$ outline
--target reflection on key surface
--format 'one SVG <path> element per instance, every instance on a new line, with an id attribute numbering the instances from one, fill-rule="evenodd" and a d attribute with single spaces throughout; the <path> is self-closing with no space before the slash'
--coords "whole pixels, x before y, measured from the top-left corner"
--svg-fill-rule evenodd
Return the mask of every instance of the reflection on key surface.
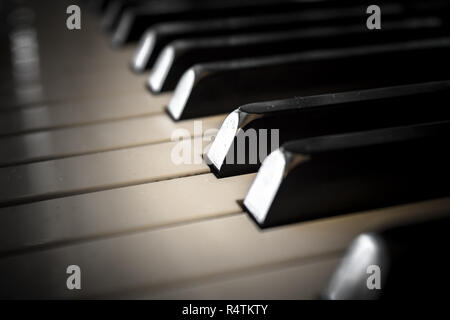
<path id="1" fill-rule="evenodd" d="M 391 271 L 404 267 L 404 261 L 419 261 L 422 267 L 413 275 L 425 279 L 441 258 L 446 226 L 425 222 L 437 218 L 448 219 L 450 208 L 449 194 L 448 115 L 449 47 L 448 0 L 399 0 L 377 3 L 382 11 L 381 30 L 366 29 L 367 7 L 354 0 L 335 1 L 247 0 L 79 0 L 9 0 L 0 2 L 0 227 L 0 298 L 79 298 L 290 299 L 387 297 L 385 291 L 368 294 L 365 279 L 368 263 L 383 264 L 372 249 L 389 257 L 388 274 L 403 290 L 390 292 L 392 298 L 401 298 L 404 290 L 414 294 L 415 286 Z M 83 290 L 67 290 L 67 266 L 75 264 L 81 268 Z M 81 30 L 66 29 L 67 6 L 77 4 L 81 10 Z M 440 281 L 431 281 L 426 292 L 438 292 Z"/>

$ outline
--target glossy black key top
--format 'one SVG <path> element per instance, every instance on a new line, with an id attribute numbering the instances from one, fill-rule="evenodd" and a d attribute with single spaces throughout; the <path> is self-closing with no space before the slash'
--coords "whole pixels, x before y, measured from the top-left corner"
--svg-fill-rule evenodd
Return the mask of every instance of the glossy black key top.
<path id="1" fill-rule="evenodd" d="M 173 90 L 182 74 L 190 67 L 198 63 L 253 57 L 257 57 L 327 48 L 341 48 L 358 45 L 386 44 L 400 41 L 415 40 L 443 36 L 448 32 L 443 27 L 443 22 L 435 17 L 428 19 L 414 19 L 397 22 L 384 22 L 382 30 L 375 32 L 370 31 L 360 24 L 341 27 L 337 26 L 285 32 L 230 36 L 209 38 L 200 38 L 180 40 L 175 41 L 166 46 L 152 69 L 147 84 L 148 88 L 155 94 Z"/>
<path id="2" fill-rule="evenodd" d="M 120 18 L 125 10 L 129 8 L 138 6 L 138 5 L 152 2 L 152 0 L 114 0 L 109 2 L 106 6 L 104 15 L 101 21 L 101 26 L 102 30 L 106 31 L 110 31 L 114 30 L 119 22 Z"/>
<path id="3" fill-rule="evenodd" d="M 268 227 L 288 223 L 311 220 L 332 216 L 448 195 L 450 191 L 450 171 L 448 167 L 450 156 L 447 146 L 450 135 L 450 122 L 439 123 L 390 128 L 354 133 L 317 137 L 289 142 L 269 155 L 263 163 L 244 201 L 244 205 L 250 214 L 261 227 Z"/>
<path id="4" fill-rule="evenodd" d="M 359 235 L 351 244 L 341 262 L 335 270 L 322 294 L 321 298 L 336 300 L 361 300 L 396 299 L 400 298 L 409 300 L 427 299 L 431 297 L 442 298 L 447 295 L 447 289 L 450 284 L 450 279 L 437 270 L 448 270 L 450 266 L 449 260 L 443 257 L 448 247 L 448 231 L 450 227 L 450 219 L 448 215 L 435 217 L 431 219 L 426 217 L 412 223 L 379 230 L 375 230 Z"/>
<path id="5" fill-rule="evenodd" d="M 181 78 L 168 105 L 168 113 L 176 120 L 186 119 L 230 112 L 240 105 L 258 101 L 281 99 L 289 97 L 327 93 L 331 91 L 338 92 L 429 81 L 444 80 L 448 77 L 450 66 L 447 62 L 450 51 L 450 40 L 446 38 L 353 48 L 321 50 L 252 59 L 233 60 L 195 65 L 186 71 Z"/>
<path id="6" fill-rule="evenodd" d="M 450 81 L 442 81 L 401 86 L 301 97 L 290 99 L 257 103 L 241 106 L 230 114 L 225 120 L 209 150 L 205 157 L 206 162 L 217 177 L 224 177 L 257 171 L 265 156 L 287 141 L 316 136 L 375 129 L 385 127 L 406 125 L 450 119 Z"/>
<path id="7" fill-rule="evenodd" d="M 113 36 L 112 43 L 113 46 L 120 46 L 130 42 L 137 41 L 149 27 L 161 22 L 189 20 L 198 20 L 225 17 L 233 17 L 255 15 L 271 13 L 278 13 L 310 8 L 324 8 L 328 7 L 332 4 L 336 5 L 334 1 L 322 1 L 318 2 L 287 0 L 280 1 L 260 0 L 242 0 L 210 1 L 174 2 L 161 2 L 129 8 L 122 15 Z M 355 2 L 350 0 L 339 3 L 342 5 Z"/>
<path id="8" fill-rule="evenodd" d="M 351 25 L 352 23 L 357 24 L 361 22 L 361 7 L 352 7 L 350 8 L 334 8 L 319 10 L 315 9 L 303 10 L 279 14 L 268 14 L 245 17 L 236 17 L 208 20 L 175 22 L 158 24 L 150 28 L 143 36 L 133 58 L 131 65 L 132 69 L 137 72 L 141 72 L 153 66 L 154 62 L 161 51 L 166 45 L 175 40 L 205 37 L 215 37 L 223 35 L 232 35 L 282 31 L 287 32 L 291 30 L 302 30 L 306 28 L 316 27 L 335 26 L 340 24 Z M 396 18 L 400 18 L 404 11 L 403 7 L 397 4 L 388 4 L 383 7 L 383 22 Z"/>

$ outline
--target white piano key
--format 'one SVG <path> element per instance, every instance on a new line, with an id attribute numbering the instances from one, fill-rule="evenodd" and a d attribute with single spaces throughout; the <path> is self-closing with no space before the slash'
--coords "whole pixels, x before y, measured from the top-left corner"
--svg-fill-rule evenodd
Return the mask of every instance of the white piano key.
<path id="1" fill-rule="evenodd" d="M 0 168 L 0 205 L 14 204 L 84 193 L 137 184 L 210 172 L 208 166 L 200 161 L 203 153 L 203 148 L 209 144 L 208 139 L 197 138 L 192 140 L 188 140 L 184 143 L 177 141 L 166 143 L 149 145 L 62 159 L 9 167 Z M 185 150 L 186 160 L 193 160 L 185 164 L 172 161 L 172 153 L 177 156 L 179 150 Z"/>
<path id="2" fill-rule="evenodd" d="M 436 200 L 320 220 L 261 231 L 246 215 L 238 215 L 122 236 L 3 258 L 0 262 L 0 296 L 11 298 L 77 298 L 125 292 L 142 288 L 158 291 L 183 282 L 187 283 L 229 274 L 234 274 L 293 261 L 307 261 L 315 257 L 341 252 L 357 234 L 379 227 L 426 217 L 438 216 L 446 213 L 450 202 L 450 198 Z M 67 277 L 66 270 L 68 266 L 75 264 L 81 268 L 82 278 L 82 290 L 67 290 L 66 283 Z"/>
<path id="3" fill-rule="evenodd" d="M 241 274 L 204 280 L 203 282 L 191 284 L 175 284 L 173 288 L 158 291 L 150 290 L 139 290 L 128 293 L 123 293 L 116 296 L 106 296 L 110 299 L 161 299 L 176 300 L 180 299 L 195 300 L 199 299 L 204 300 L 214 299 L 221 300 L 252 300 L 281 299 L 285 300 L 292 299 L 317 299 L 325 286 L 340 259 L 340 254 L 332 254 L 332 255 L 301 263 L 290 263 L 286 265 L 278 266 L 261 270 L 252 270 Z"/>
<path id="4" fill-rule="evenodd" d="M 2 76 L 9 80 L 0 82 L 1 109 L 10 108 L 26 105 L 82 97 L 102 96 L 106 97 L 131 92 L 136 92 L 144 87 L 145 79 L 134 75 L 124 67 L 129 61 L 135 48 L 131 46 L 119 51 L 113 50 L 109 47 L 106 37 L 98 32 L 91 32 L 95 25 L 91 23 L 90 19 L 85 17 L 85 27 L 80 30 L 74 31 L 67 30 L 63 24 L 60 28 L 55 28 L 55 24 L 61 23 L 52 19 L 35 21 L 26 27 L 12 27 L 9 36 L 9 42 L 5 46 L 11 46 L 11 53 L 8 57 L 11 61 L 12 69 L 5 69 Z M 22 59 L 26 52 L 28 60 Z M 45 17 L 51 16 L 46 12 Z M 55 43 L 59 44 L 55 50 Z M 15 50 L 18 46 L 22 50 Z M 46 9 L 50 6 L 43 5 Z"/>
<path id="5" fill-rule="evenodd" d="M 81 100 L 76 100 L 68 102 L 52 103 L 24 108 L 19 108 L 10 112 L 4 112 L 0 118 L 0 135 L 23 133 L 25 132 L 58 128 L 77 125 L 81 125 L 141 116 L 159 113 L 162 113 L 170 98 L 171 94 L 157 95 L 151 95 L 146 92 L 138 94 L 129 94 L 111 98 L 101 98 Z"/>
<path id="6" fill-rule="evenodd" d="M 81 195 L 32 203 L 24 205 L 0 208 L 0 223 L 4 231 L 0 236 L 0 252 L 28 249 L 39 246 L 45 246 L 97 237 L 160 227 L 202 219 L 221 216 L 243 211 L 236 201 L 243 200 L 255 175 L 253 174 L 218 180 L 213 174 L 205 174 L 196 176 L 169 180 Z"/>
<path id="7" fill-rule="evenodd" d="M 10 42 L 12 46 L 15 39 L 28 39 L 34 41 L 25 43 L 29 46 L 33 44 L 37 49 L 37 57 L 41 71 L 48 75 L 52 74 L 58 78 L 67 74 L 84 72 L 88 73 L 97 72 L 106 67 L 124 70 L 124 65 L 133 54 L 135 46 L 131 46 L 117 50 L 111 50 L 109 43 L 109 37 L 99 31 L 98 19 L 82 11 L 82 29 L 74 31 L 67 29 L 60 13 L 65 14 L 66 9 L 70 3 L 60 5 L 60 3 L 43 4 L 42 0 L 37 4 L 29 2 L 20 9 L 28 8 L 35 11 L 34 18 L 28 24 L 14 23 L 13 14 L 10 15 Z M 48 11 L 52 10 L 53 14 Z"/>
<path id="8" fill-rule="evenodd" d="M 8 150 L 0 155 L 0 165 L 13 165 L 32 162 L 104 151 L 154 143 L 158 143 L 171 141 L 171 137 L 176 129 L 185 129 L 193 136 L 198 136 L 211 129 L 218 130 L 225 116 L 215 116 L 201 119 L 201 122 L 195 120 L 175 122 L 164 113 L 162 114 L 84 126 L 38 132 L 17 136 L 0 138 L 0 150 Z"/>
<path id="9" fill-rule="evenodd" d="M 97 36 L 89 36 L 88 26 L 76 32 L 68 30 L 64 26 L 55 29 L 54 24 L 46 25 L 47 22 L 40 21 L 36 23 L 26 27 L 11 28 L 9 35 L 9 42 L 5 44 L 5 49 L 12 53 L 6 56 L 10 60 L 12 68 L 4 69 L 1 77 L 7 80 L 0 82 L 0 110 L 24 105 L 95 95 L 106 97 L 123 92 L 135 92 L 144 87 L 145 79 L 134 75 L 124 67 L 128 62 L 133 53 L 134 48 L 131 46 L 121 51 L 114 51 L 108 46 L 106 37 L 96 32 L 91 32 Z M 27 59 L 23 59 L 23 54 L 27 54 Z M 55 43 L 59 44 L 56 51 Z"/>
<path id="10" fill-rule="evenodd" d="M 47 77 L 42 76 L 35 79 L 30 79 L 22 83 L 14 83 L 12 87 L 3 88 L 0 92 L 1 102 L 0 107 L 0 111 L 9 110 L 28 105 L 64 101 L 82 98 L 94 98 L 103 97 L 108 99 L 114 97 L 126 94 L 141 94 L 145 87 L 145 77 L 136 75 L 118 68 L 117 70 L 104 70 L 98 73 L 60 74 L 55 76 L 54 74 Z"/>

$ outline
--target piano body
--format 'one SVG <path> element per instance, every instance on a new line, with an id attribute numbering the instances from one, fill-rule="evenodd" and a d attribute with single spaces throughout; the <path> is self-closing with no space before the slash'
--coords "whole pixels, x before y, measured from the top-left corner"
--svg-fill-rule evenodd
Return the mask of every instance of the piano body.
<path id="1" fill-rule="evenodd" d="M 415 274 L 424 291 L 445 286 L 446 280 L 433 273 L 448 242 L 444 229 L 450 212 L 448 154 L 450 84 L 448 8 L 446 1 L 383 1 L 378 4 L 381 9 L 381 30 L 367 29 L 367 3 L 355 0 L 287 1 L 89 0 L 84 1 L 12 0 L 1 2 L 0 178 L 0 297 L 6 299 L 314 299 L 318 298 L 347 299 L 396 298 L 411 295 L 405 275 Z M 381 266 L 383 288 L 374 291 L 366 287 L 368 265 Z M 81 10 L 81 29 L 67 29 L 67 8 L 75 3 Z M 81 272 L 81 289 L 70 289 L 68 267 L 76 265 Z M 240 136 L 251 130 L 257 133 L 255 139 Z M 418 261 L 417 269 L 407 267 L 407 261 Z M 256 160 L 247 155 L 255 150 L 259 156 Z M 173 161 L 185 151 L 183 161 Z"/>

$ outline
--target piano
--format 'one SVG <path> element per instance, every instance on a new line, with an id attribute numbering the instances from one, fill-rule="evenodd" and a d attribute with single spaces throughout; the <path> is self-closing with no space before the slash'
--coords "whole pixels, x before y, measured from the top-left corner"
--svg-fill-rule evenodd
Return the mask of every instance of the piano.
<path id="1" fill-rule="evenodd" d="M 379 0 L 381 28 L 368 29 L 368 2 L 356 0 L 229 0 L 225 1 L 153 0 L 108 0 L 52 1 L 10 0 L 0 2 L 1 30 L 0 145 L 0 299 L 371 299 L 437 296 L 448 284 L 444 271 L 450 208 L 448 137 L 450 132 L 450 64 L 449 3 L 441 0 Z M 73 13 L 66 9 L 75 4 L 80 10 L 80 28 L 69 29 L 66 23 Z M 370 286 L 372 269 L 381 273 L 381 281 Z M 73 265 L 79 272 L 78 285 L 71 286 Z"/>

